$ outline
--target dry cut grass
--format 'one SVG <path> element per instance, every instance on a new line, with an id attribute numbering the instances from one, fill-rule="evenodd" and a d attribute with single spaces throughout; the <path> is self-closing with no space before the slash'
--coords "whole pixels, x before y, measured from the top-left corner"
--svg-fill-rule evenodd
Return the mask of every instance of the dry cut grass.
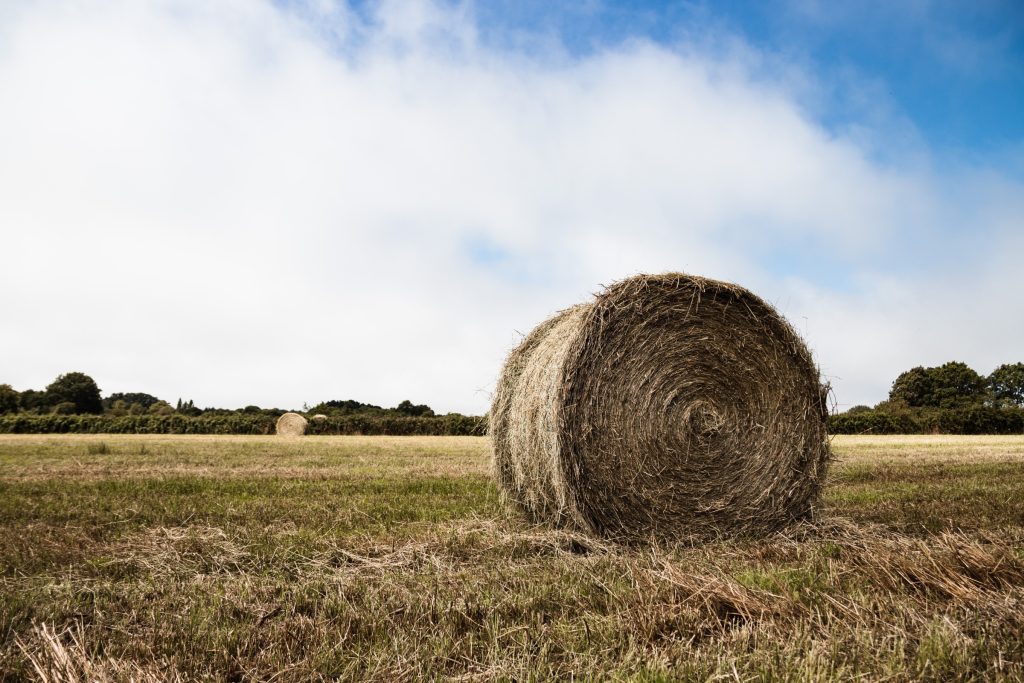
<path id="1" fill-rule="evenodd" d="M 486 446 L 478 439 L 308 437 L 298 446 L 269 438 L 1 438 L 0 445 L 0 679 L 65 681 L 190 680 L 495 680 L 597 678 L 640 680 L 1024 680 L 1024 440 L 839 439 L 823 519 L 761 540 L 719 540 L 707 544 L 619 547 L 575 533 L 532 526 L 503 513 L 486 471 Z"/>

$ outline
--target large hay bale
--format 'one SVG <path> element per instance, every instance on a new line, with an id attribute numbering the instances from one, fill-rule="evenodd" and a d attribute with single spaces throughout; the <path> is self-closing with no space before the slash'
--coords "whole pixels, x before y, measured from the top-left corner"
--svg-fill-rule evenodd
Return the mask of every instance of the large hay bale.
<path id="1" fill-rule="evenodd" d="M 281 414 L 276 423 L 276 435 L 293 437 L 302 436 L 306 433 L 307 421 L 302 415 L 291 412 Z"/>
<path id="2" fill-rule="evenodd" d="M 826 430 L 826 392 L 810 352 L 789 324 L 768 304 L 738 285 L 682 274 L 642 275 L 613 284 L 591 302 L 563 310 L 534 329 L 506 360 L 489 417 L 496 476 L 506 498 L 533 519 L 620 539 L 701 537 L 769 532 L 812 515 L 830 458 Z"/>

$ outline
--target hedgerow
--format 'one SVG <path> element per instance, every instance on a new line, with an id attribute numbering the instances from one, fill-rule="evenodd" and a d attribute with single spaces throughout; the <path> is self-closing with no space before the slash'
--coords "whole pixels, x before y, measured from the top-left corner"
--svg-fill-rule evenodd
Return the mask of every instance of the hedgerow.
<path id="1" fill-rule="evenodd" d="M 960 409 L 904 409 L 896 411 L 871 410 L 838 414 L 830 417 L 828 423 L 830 433 L 835 434 L 1024 434 L 1024 408 L 1001 408 L 982 406 L 974 406 Z"/>
<path id="2" fill-rule="evenodd" d="M 275 416 L 262 414 L 226 414 L 197 416 L 144 414 L 127 416 L 38 414 L 19 413 L 0 415 L 0 433 L 43 434 L 59 433 L 102 434 L 205 434 L 267 435 L 274 434 Z M 1024 434 L 1024 409 L 1012 408 L 971 407 L 960 409 L 908 409 L 897 411 L 871 410 L 838 414 L 830 417 L 828 423 L 831 434 Z M 431 417 L 415 417 L 371 414 L 330 416 L 326 420 L 310 422 L 306 431 L 310 435 L 485 435 L 487 426 L 487 418 L 454 414 Z"/>
<path id="3" fill-rule="evenodd" d="M 275 418 L 269 415 L 255 414 L 204 415 L 195 417 L 180 415 L 140 415 L 114 416 L 93 415 L 25 414 L 0 415 L 0 433 L 42 434 L 59 433 L 154 434 L 220 434 L 265 435 L 274 433 Z M 420 417 L 365 415 L 338 416 L 310 423 L 306 434 L 344 435 L 355 434 L 378 435 L 483 435 L 486 429 L 486 418 L 453 414 L 434 417 Z"/>

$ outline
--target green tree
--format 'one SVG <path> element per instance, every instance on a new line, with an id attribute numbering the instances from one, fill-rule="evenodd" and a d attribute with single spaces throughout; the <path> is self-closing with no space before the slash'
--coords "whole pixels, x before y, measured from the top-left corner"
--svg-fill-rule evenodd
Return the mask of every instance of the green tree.
<path id="1" fill-rule="evenodd" d="M 919 407 L 933 405 L 934 395 L 934 387 L 929 369 L 919 366 L 902 373 L 895 379 L 889 394 L 889 404 L 902 405 L 912 407 Z"/>
<path id="2" fill-rule="evenodd" d="M 20 404 L 20 395 L 10 384 L 0 384 L 0 414 L 13 413 L 18 411 Z"/>
<path id="3" fill-rule="evenodd" d="M 991 373 L 988 379 L 989 388 L 998 404 L 1003 405 L 1009 405 L 1024 406 L 1024 363 L 1019 362 L 1014 364 L 1003 364 Z"/>
<path id="4" fill-rule="evenodd" d="M 21 410 L 29 412 L 47 412 L 52 408 L 53 404 L 46 392 L 29 389 L 21 392 L 19 399 Z"/>
<path id="5" fill-rule="evenodd" d="M 435 415 L 434 411 L 428 406 L 424 404 L 417 405 L 408 400 L 404 400 L 393 410 L 396 412 L 403 415 L 420 417 L 418 416 L 431 417 Z"/>
<path id="6" fill-rule="evenodd" d="M 963 362 L 947 362 L 936 368 L 929 368 L 933 383 L 934 405 L 943 408 L 954 408 L 980 404 L 984 402 L 987 397 L 988 381 Z"/>
<path id="7" fill-rule="evenodd" d="M 68 402 L 74 404 L 74 413 L 89 413 L 100 414 L 103 410 L 99 388 L 92 378 L 80 372 L 71 372 L 59 376 L 55 381 L 46 387 L 46 393 L 53 403 L 61 403 Z"/>
<path id="8" fill-rule="evenodd" d="M 330 415 L 338 415 L 361 414 L 383 413 L 384 409 L 380 406 L 364 403 L 350 399 L 348 400 L 331 400 L 317 404 L 312 407 L 304 406 L 306 412 L 313 413 L 322 413 Z"/>
<path id="9" fill-rule="evenodd" d="M 982 404 L 988 396 L 988 381 L 964 363 L 953 361 L 937 367 L 926 368 L 919 366 L 900 374 L 893 383 L 889 396 L 889 403 L 893 406 L 954 408 Z"/>
<path id="10" fill-rule="evenodd" d="M 126 405 L 138 404 L 147 409 L 152 405 L 160 401 L 160 399 L 147 393 L 139 392 L 130 392 L 128 393 L 116 392 L 103 399 L 103 404 L 104 408 L 109 409 L 118 401 L 123 401 Z"/>
<path id="11" fill-rule="evenodd" d="M 193 400 L 183 401 L 179 397 L 175 411 L 181 414 L 189 416 L 198 416 L 202 414 L 202 410 L 195 407 Z"/>

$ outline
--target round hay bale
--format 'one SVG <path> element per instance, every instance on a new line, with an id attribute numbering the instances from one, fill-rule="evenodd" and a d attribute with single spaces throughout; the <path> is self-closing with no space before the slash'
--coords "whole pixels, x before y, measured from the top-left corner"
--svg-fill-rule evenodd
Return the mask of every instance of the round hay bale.
<path id="1" fill-rule="evenodd" d="M 747 290 L 733 284 L 676 273 L 637 276 L 611 285 L 592 302 L 563 310 L 534 329 L 505 361 L 490 414 L 495 473 L 505 498 L 535 521 L 572 527 L 613 539 L 672 539 L 771 532 L 812 515 L 830 458 L 826 429 L 827 393 L 811 354 L 794 330 L 772 307 Z"/>
<path id="2" fill-rule="evenodd" d="M 306 433 L 307 421 L 302 415 L 292 412 L 288 412 L 280 416 L 276 423 L 276 435 L 293 437 L 302 436 Z"/>
<path id="3" fill-rule="evenodd" d="M 326 415 L 322 414 L 314 414 L 310 419 L 311 421 L 318 422 L 322 422 L 327 420 L 328 419 Z"/>

